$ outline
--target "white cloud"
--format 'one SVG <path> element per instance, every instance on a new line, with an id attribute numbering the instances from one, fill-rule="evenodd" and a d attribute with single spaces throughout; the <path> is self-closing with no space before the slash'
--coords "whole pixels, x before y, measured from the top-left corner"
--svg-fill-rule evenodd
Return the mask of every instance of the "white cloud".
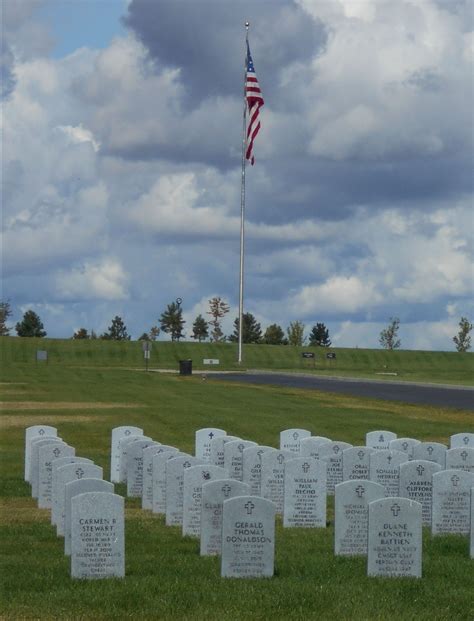
<path id="1" fill-rule="evenodd" d="M 59 298 L 73 300 L 121 300 L 128 297 L 127 288 L 128 276 L 117 258 L 105 257 L 98 263 L 85 262 L 81 267 L 76 267 L 67 272 L 63 271 L 56 276 L 56 285 Z"/>

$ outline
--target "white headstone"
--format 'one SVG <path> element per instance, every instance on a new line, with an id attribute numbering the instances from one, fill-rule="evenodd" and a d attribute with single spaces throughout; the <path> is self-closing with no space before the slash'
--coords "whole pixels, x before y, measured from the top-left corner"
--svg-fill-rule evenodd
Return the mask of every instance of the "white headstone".
<path id="1" fill-rule="evenodd" d="M 183 520 L 183 503 L 184 481 L 184 470 L 193 466 L 200 465 L 205 465 L 204 461 L 192 456 L 183 456 L 179 457 L 175 457 L 165 462 L 166 480 L 166 526 L 182 526 Z"/>
<path id="2" fill-rule="evenodd" d="M 124 577 L 125 571 L 124 508 L 124 497 L 106 492 L 87 492 L 73 497 L 71 501 L 71 576 L 75 578 L 96 579 L 112 577 Z"/>
<path id="3" fill-rule="evenodd" d="M 197 430 L 195 433 L 195 456 L 200 459 L 204 460 L 206 462 L 211 463 L 211 442 L 213 438 L 226 436 L 227 435 L 226 431 L 216 428 L 210 427 Z"/>
<path id="4" fill-rule="evenodd" d="M 57 429 L 54 427 L 46 425 L 34 425 L 25 429 L 25 448 L 24 471 L 24 477 L 25 481 L 29 482 L 30 478 L 31 441 L 35 438 L 53 437 L 57 437 Z"/>
<path id="5" fill-rule="evenodd" d="M 120 442 L 121 438 L 127 438 L 131 436 L 142 436 L 144 431 L 140 428 L 135 426 L 121 426 L 112 429 L 111 438 L 111 458 L 110 471 L 111 481 L 115 483 L 121 482 L 120 479 L 120 463 L 121 459 Z"/>
<path id="6" fill-rule="evenodd" d="M 143 474 L 142 505 L 142 509 L 148 510 L 152 510 L 153 502 L 153 457 L 155 455 L 169 451 L 179 451 L 174 447 L 167 445 L 158 444 L 143 449 Z"/>
<path id="7" fill-rule="evenodd" d="M 260 495 L 264 498 L 270 500 L 274 503 L 278 513 L 283 513 L 284 497 L 284 478 L 285 462 L 295 457 L 295 453 L 288 451 L 275 449 L 261 454 L 261 478 Z"/>
<path id="8" fill-rule="evenodd" d="M 75 448 L 61 443 L 43 445 L 39 448 L 38 455 L 39 475 L 38 484 L 38 507 L 51 509 L 52 505 L 52 462 L 61 457 L 71 457 L 75 455 Z"/>
<path id="9" fill-rule="evenodd" d="M 268 451 L 275 450 L 273 447 L 257 445 L 244 449 L 243 454 L 242 481 L 248 484 L 250 488 L 249 493 L 252 495 L 260 495 L 261 473 L 261 455 Z"/>
<path id="10" fill-rule="evenodd" d="M 413 577 L 420 578 L 422 574 L 422 507 L 418 502 L 399 497 L 389 498 L 372 501 L 369 505 L 368 538 L 368 576 L 396 577 Z"/>
<path id="11" fill-rule="evenodd" d="M 93 461 L 87 458 L 76 456 L 71 457 L 63 457 L 56 459 L 52 462 L 52 482 L 51 505 L 51 512 L 50 519 L 52 525 L 56 525 L 56 515 L 57 509 L 55 509 L 55 498 L 57 497 L 58 477 L 57 473 L 60 468 L 65 465 L 72 464 L 93 464 Z"/>
<path id="12" fill-rule="evenodd" d="M 373 501 L 384 497 L 384 489 L 381 485 L 365 479 L 350 480 L 337 484 L 335 488 L 335 554 L 344 556 L 367 555 L 368 537 L 368 504 Z"/>
<path id="13" fill-rule="evenodd" d="M 224 447 L 225 443 L 235 440 L 239 440 L 238 436 L 219 436 L 213 438 L 210 442 L 210 459 L 212 464 L 222 467 L 224 467 Z"/>
<path id="14" fill-rule="evenodd" d="M 126 476 L 127 486 L 127 497 L 142 497 L 143 487 L 143 450 L 151 446 L 157 446 L 160 444 L 151 440 L 141 440 L 139 441 L 135 441 L 127 445 L 127 472 Z"/>
<path id="15" fill-rule="evenodd" d="M 443 444 L 435 442 L 422 442 L 415 446 L 413 452 L 413 459 L 431 461 L 440 464 L 444 469 L 445 467 L 447 446 Z"/>
<path id="16" fill-rule="evenodd" d="M 416 445 L 420 444 L 419 440 L 411 438 L 398 438 L 395 440 L 390 441 L 389 446 L 390 450 L 396 450 L 404 452 L 408 455 L 409 459 L 413 459 L 413 452 Z"/>
<path id="17" fill-rule="evenodd" d="M 431 517 L 433 490 L 432 480 L 433 474 L 441 470 L 441 466 L 433 462 L 422 460 L 411 460 L 400 465 L 400 481 L 399 492 L 400 496 L 419 502 L 422 506 L 422 519 L 423 525 L 431 527 Z"/>
<path id="18" fill-rule="evenodd" d="M 470 557 L 474 559 L 474 487 L 472 487 L 471 490 L 471 495 L 470 516 Z"/>
<path id="19" fill-rule="evenodd" d="M 253 496 L 238 496 L 224 501 L 223 506 L 221 577 L 245 578 L 272 577 L 274 572 L 275 520 L 276 507 L 271 501 Z"/>
<path id="20" fill-rule="evenodd" d="M 343 481 L 364 479 L 368 480 L 370 476 L 369 468 L 370 462 L 370 456 L 376 449 L 364 446 L 355 446 L 343 450 L 342 457 Z"/>
<path id="21" fill-rule="evenodd" d="M 166 514 L 166 462 L 170 459 L 177 456 L 183 456 L 186 454 L 181 452 L 177 449 L 169 450 L 153 455 L 152 462 L 153 473 L 152 476 L 152 512 L 158 514 Z"/>
<path id="22" fill-rule="evenodd" d="M 284 498 L 283 527 L 326 528 L 326 463 L 312 458 L 300 457 L 286 461 L 284 475 Z"/>
<path id="23" fill-rule="evenodd" d="M 468 534 L 470 529 L 470 492 L 471 488 L 474 484 L 474 474 L 466 471 L 450 469 L 441 471 L 433 474 L 432 532 L 433 535 L 451 533 Z"/>
<path id="24" fill-rule="evenodd" d="M 84 478 L 71 481 L 65 485 L 65 509 L 64 532 L 64 554 L 70 557 L 71 551 L 71 501 L 72 497 L 82 493 L 97 491 L 114 493 L 114 485 L 110 482 L 95 478 Z"/>
<path id="25" fill-rule="evenodd" d="M 184 470 L 183 512 L 182 535 L 200 538 L 201 526 L 202 484 L 212 481 L 222 480 L 228 478 L 228 471 L 220 467 L 207 463 L 204 465 L 193 466 Z"/>
<path id="26" fill-rule="evenodd" d="M 453 434 L 450 438 L 450 448 L 456 448 L 460 447 L 467 448 L 474 448 L 474 433 L 466 432 L 462 433 Z"/>
<path id="27" fill-rule="evenodd" d="M 118 451 L 120 452 L 119 463 L 119 472 L 117 478 L 120 480 L 115 482 L 127 482 L 127 475 L 128 459 L 127 450 L 128 446 L 137 441 L 152 440 L 152 437 L 141 435 L 123 437 L 119 440 Z"/>
<path id="28" fill-rule="evenodd" d="M 244 449 L 257 446 L 255 442 L 240 440 L 235 440 L 230 442 L 226 442 L 224 445 L 224 467 L 227 471 L 230 478 L 242 481 L 243 475 L 243 453 Z"/>
<path id="29" fill-rule="evenodd" d="M 393 432 L 385 430 L 377 430 L 366 433 L 366 446 L 373 448 L 377 450 L 385 450 L 389 449 L 389 445 L 390 441 L 397 439 L 397 434 Z"/>
<path id="30" fill-rule="evenodd" d="M 369 468 L 369 476 L 370 480 L 380 484 L 385 488 L 385 496 L 390 497 L 399 496 L 399 486 L 400 472 L 399 468 L 401 464 L 408 461 L 408 455 L 403 452 L 389 449 L 387 450 L 380 450 L 376 451 L 370 455 Z"/>
<path id="31" fill-rule="evenodd" d="M 222 537 L 222 520 L 223 504 L 224 500 L 238 496 L 251 495 L 249 485 L 233 479 L 224 479 L 222 480 L 207 482 L 202 485 L 201 529 L 200 548 L 200 556 L 221 555 Z"/>
<path id="32" fill-rule="evenodd" d="M 280 450 L 283 450 L 299 454 L 300 450 L 300 440 L 311 436 L 311 432 L 305 429 L 299 429 L 288 429 L 280 431 Z"/>
<path id="33" fill-rule="evenodd" d="M 33 498 L 38 498 L 39 482 L 39 448 L 49 444 L 58 444 L 65 445 L 64 441 L 58 437 L 46 437 L 41 438 L 33 438 L 30 443 L 30 466 L 29 481 L 31 485 L 31 494 Z"/>
<path id="34" fill-rule="evenodd" d="M 332 442 L 324 444 L 319 448 L 320 460 L 326 461 L 327 467 L 327 493 L 333 496 L 336 484 L 343 482 L 343 452 L 344 450 L 352 447 L 352 445 L 346 442 L 338 441 L 332 441 Z"/>
<path id="35" fill-rule="evenodd" d="M 474 472 L 474 448 L 458 447 L 460 448 L 453 448 L 446 451 L 446 469 L 456 469 L 465 470 L 469 472 Z"/>
<path id="36" fill-rule="evenodd" d="M 299 456 L 309 459 L 310 458 L 319 459 L 319 450 L 322 445 L 332 442 L 329 438 L 319 437 L 309 436 L 311 437 L 304 438 L 300 440 L 300 447 Z"/>

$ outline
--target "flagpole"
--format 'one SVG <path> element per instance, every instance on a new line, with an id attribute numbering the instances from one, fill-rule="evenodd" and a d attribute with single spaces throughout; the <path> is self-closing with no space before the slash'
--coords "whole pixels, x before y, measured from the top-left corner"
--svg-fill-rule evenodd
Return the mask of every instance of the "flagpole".
<path id="1" fill-rule="evenodd" d="M 241 180 L 241 213 L 240 236 L 240 266 L 239 289 L 239 310 L 238 353 L 238 363 L 242 364 L 242 345 L 243 323 L 243 304 L 244 282 L 244 237 L 245 229 L 244 225 L 245 221 L 245 169 L 246 165 L 245 158 L 247 141 L 246 130 L 247 100 L 246 102 L 246 83 L 247 59 L 246 57 L 244 71 L 243 94 L 243 100 L 244 104 L 243 111 L 243 124 L 242 147 Z M 245 23 L 246 33 L 246 44 L 248 44 L 249 21 Z"/>

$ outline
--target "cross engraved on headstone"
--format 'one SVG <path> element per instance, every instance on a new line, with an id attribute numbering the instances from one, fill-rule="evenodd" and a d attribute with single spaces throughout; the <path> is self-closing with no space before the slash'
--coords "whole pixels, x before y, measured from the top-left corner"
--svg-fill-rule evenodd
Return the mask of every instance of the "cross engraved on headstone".
<path id="1" fill-rule="evenodd" d="M 277 458 L 277 462 L 278 461 L 280 465 L 282 464 L 285 458 L 284 457 L 282 454 L 279 454 Z"/>
<path id="2" fill-rule="evenodd" d="M 183 467 L 185 468 L 189 468 L 191 465 L 192 464 L 188 461 L 187 461 L 183 463 Z"/>
<path id="3" fill-rule="evenodd" d="M 259 450 L 258 452 L 257 450 L 257 454 L 260 458 L 261 456 L 264 452 L 264 450 Z"/>
<path id="4" fill-rule="evenodd" d="M 306 462 L 302 465 L 302 469 L 304 473 L 307 473 L 310 468 L 310 465 Z"/>
<path id="5" fill-rule="evenodd" d="M 244 448 L 244 445 L 243 444 L 239 444 L 237 447 L 239 451 L 239 452 L 243 452 Z"/>
<path id="6" fill-rule="evenodd" d="M 126 429 L 125 432 L 125 436 L 127 436 L 131 435 L 131 431 L 128 429 Z"/>
<path id="7" fill-rule="evenodd" d="M 421 465 L 418 465 L 416 469 L 419 476 L 422 476 L 425 470 L 425 467 L 420 464 Z"/>
<path id="8" fill-rule="evenodd" d="M 294 432 L 293 435 L 293 439 L 296 441 L 298 439 L 299 435 L 297 432 Z"/>
<path id="9" fill-rule="evenodd" d="M 202 478 L 205 480 L 209 480 L 211 477 L 211 475 L 209 471 L 203 471 L 202 474 Z"/>
<path id="10" fill-rule="evenodd" d="M 39 431 L 39 435 L 43 435 L 45 434 L 45 430 L 44 429 L 40 429 Z"/>
<path id="11" fill-rule="evenodd" d="M 435 449 L 431 446 L 428 446 L 427 449 L 427 451 L 429 454 L 431 456 L 434 450 Z"/>
<path id="12" fill-rule="evenodd" d="M 468 456 L 468 453 L 464 450 L 460 455 L 463 461 L 467 461 L 466 460 Z"/>
<path id="13" fill-rule="evenodd" d="M 82 478 L 84 474 L 84 470 L 81 468 L 77 468 L 75 471 L 75 473 L 78 479 L 80 479 Z"/>
<path id="14" fill-rule="evenodd" d="M 59 448 L 55 448 L 53 451 L 53 453 L 57 458 L 58 456 L 61 452 Z"/>
<path id="15" fill-rule="evenodd" d="M 359 485 L 355 490 L 358 497 L 361 499 L 365 492 L 365 488 L 361 485 Z"/>
<path id="16" fill-rule="evenodd" d="M 221 490 L 226 498 L 230 495 L 231 489 L 231 488 L 229 484 L 225 484 L 221 489 Z"/>
<path id="17" fill-rule="evenodd" d="M 393 458 L 391 454 L 390 453 L 387 457 L 387 460 L 389 463 L 390 464 Z"/>
<path id="18" fill-rule="evenodd" d="M 379 437 L 379 442 L 382 443 L 384 442 L 384 437 L 382 433 Z"/>
<path id="19" fill-rule="evenodd" d="M 338 445 L 334 445 L 332 449 L 335 454 L 336 454 L 340 451 L 340 447 Z"/>
<path id="20" fill-rule="evenodd" d="M 365 454 L 366 453 L 362 450 L 360 450 L 357 454 L 360 460 L 362 460 L 364 458 Z"/>
<path id="21" fill-rule="evenodd" d="M 400 511 L 400 506 L 396 503 L 390 507 L 391 510 L 394 516 L 397 517 Z"/>
<path id="22" fill-rule="evenodd" d="M 408 447 L 408 441 L 407 443 L 406 441 L 402 443 L 402 447 L 404 451 L 406 451 Z"/>
<path id="23" fill-rule="evenodd" d="M 244 507 L 246 508 L 247 512 L 247 514 L 251 515 L 255 506 L 251 501 L 248 501 Z"/>
<path id="24" fill-rule="evenodd" d="M 453 475 L 450 480 L 452 481 L 453 486 L 457 486 L 458 484 L 460 479 L 457 475 Z"/>
<path id="25" fill-rule="evenodd" d="M 468 436 L 464 436 L 466 437 L 463 437 L 463 441 L 465 445 L 468 445 L 469 441 L 469 437 Z"/>
<path id="26" fill-rule="evenodd" d="M 213 438 L 215 434 L 211 431 L 208 435 L 208 436 L 212 441 L 212 437 Z"/>

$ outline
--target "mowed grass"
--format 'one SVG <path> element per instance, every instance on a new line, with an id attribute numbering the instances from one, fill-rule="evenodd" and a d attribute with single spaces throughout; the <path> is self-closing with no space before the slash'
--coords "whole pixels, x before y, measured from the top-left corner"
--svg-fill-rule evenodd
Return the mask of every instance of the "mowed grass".
<path id="1" fill-rule="evenodd" d="M 180 360 L 191 359 L 195 370 L 233 370 L 260 369 L 310 373 L 325 375 L 348 376 L 387 380 L 426 381 L 430 382 L 474 385 L 474 353 L 440 352 L 398 350 L 330 348 L 253 345 L 243 345 L 243 365 L 237 364 L 237 345 L 232 343 L 208 343 L 159 341 L 152 344 L 150 368 L 178 370 Z M 4 337 L 0 339 L 0 358 L 4 364 L 59 365 L 85 367 L 145 368 L 142 342 L 131 341 L 76 340 Z M 46 350 L 48 354 L 48 363 L 36 361 L 36 350 Z M 219 359 L 219 366 L 210 367 L 203 364 L 203 359 Z M 302 359 L 303 350 L 315 353 L 315 359 Z M 325 355 L 329 351 L 336 353 L 336 360 L 328 360 Z"/>
<path id="2" fill-rule="evenodd" d="M 277 447 L 280 429 L 303 426 L 315 434 L 363 445 L 367 430 L 390 429 L 400 435 L 447 443 L 450 434 L 473 430 L 472 413 L 458 410 L 414 406 L 285 388 L 228 384 L 192 376 L 164 375 L 104 367 L 98 365 L 69 367 L 64 364 L 6 364 L 0 373 L 1 415 L 1 470 L 0 475 L 2 576 L 1 619 L 181 619 L 185 620 L 312 619 L 396 619 L 409 620 L 474 619 L 474 562 L 468 558 L 468 538 L 459 536 L 432 537 L 424 531 L 422 580 L 367 578 L 365 558 L 336 558 L 333 554 L 333 504 L 329 502 L 328 517 L 330 524 L 326 529 L 283 529 L 278 518 L 275 571 L 273 579 L 253 580 L 220 579 L 218 558 L 200 558 L 198 541 L 182 537 L 179 528 L 164 526 L 164 519 L 141 510 L 137 500 L 126 499 L 126 576 L 124 580 L 74 581 L 70 579 L 70 560 L 63 555 L 63 542 L 51 527 L 48 510 L 38 510 L 23 479 L 24 428 L 40 422 L 55 425 L 63 439 L 76 448 L 76 454 L 89 457 L 104 468 L 104 477 L 109 478 L 110 434 L 113 427 L 127 423 L 141 426 L 147 435 L 190 452 L 194 450 L 194 430 L 207 426 L 218 426 L 233 434 Z M 125 495 L 123 484 L 116 491 Z"/>

